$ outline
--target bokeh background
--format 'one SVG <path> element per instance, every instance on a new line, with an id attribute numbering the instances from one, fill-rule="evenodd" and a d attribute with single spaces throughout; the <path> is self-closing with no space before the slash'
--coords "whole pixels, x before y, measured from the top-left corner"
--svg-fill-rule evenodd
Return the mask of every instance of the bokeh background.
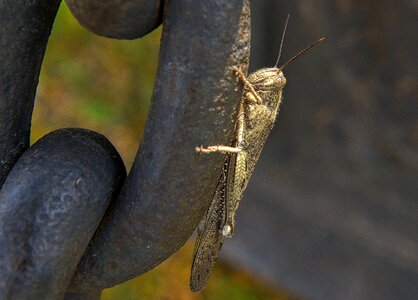
<path id="1" fill-rule="evenodd" d="M 142 276 L 103 292 L 102 299 L 293 299 L 297 298 L 328 299 L 412 299 L 417 296 L 418 268 L 418 117 L 417 52 L 418 4 L 414 1 L 303 0 L 295 1 L 262 0 L 252 2 L 253 28 L 251 70 L 275 64 L 281 33 L 287 14 L 291 15 L 282 58 L 288 58 L 320 36 L 326 35 L 326 43 L 309 52 L 285 70 L 288 82 L 278 124 L 274 129 L 238 213 L 236 235 L 226 242 L 221 260 L 216 266 L 208 286 L 202 293 L 194 294 L 189 291 L 188 284 L 193 244 L 189 242 L 173 256 L 153 270 Z M 62 3 L 48 44 L 36 98 L 32 132 L 32 142 L 55 129 L 65 127 L 83 127 L 102 133 L 115 145 L 129 169 L 138 148 L 150 103 L 157 66 L 161 28 L 141 39 L 130 41 L 113 40 L 99 37 L 81 27 Z"/>

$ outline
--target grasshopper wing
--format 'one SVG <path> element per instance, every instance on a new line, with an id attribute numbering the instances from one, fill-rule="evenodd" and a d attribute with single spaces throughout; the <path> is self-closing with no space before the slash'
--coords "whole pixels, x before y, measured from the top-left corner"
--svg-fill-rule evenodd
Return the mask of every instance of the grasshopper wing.
<path id="1" fill-rule="evenodd" d="M 223 170 L 211 203 L 204 217 L 199 225 L 197 232 L 197 236 L 195 244 L 193 260 L 190 281 L 190 287 L 193 292 L 199 291 L 205 287 L 213 267 L 216 261 L 223 243 L 224 239 L 222 232 L 223 227 L 226 221 L 226 197 L 227 179 L 230 160 L 230 156 L 227 157 Z"/>

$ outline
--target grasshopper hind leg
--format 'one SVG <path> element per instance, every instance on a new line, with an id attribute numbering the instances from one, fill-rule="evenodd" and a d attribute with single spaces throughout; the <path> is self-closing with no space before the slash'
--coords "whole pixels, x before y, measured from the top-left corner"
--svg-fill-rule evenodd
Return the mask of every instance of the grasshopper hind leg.
<path id="1" fill-rule="evenodd" d="M 238 147 L 234 147 L 221 145 L 213 145 L 215 146 L 211 146 L 205 147 L 201 146 L 195 147 L 195 152 L 198 153 L 204 153 L 204 154 L 216 152 L 225 153 L 238 153 L 242 151 L 242 149 Z"/>

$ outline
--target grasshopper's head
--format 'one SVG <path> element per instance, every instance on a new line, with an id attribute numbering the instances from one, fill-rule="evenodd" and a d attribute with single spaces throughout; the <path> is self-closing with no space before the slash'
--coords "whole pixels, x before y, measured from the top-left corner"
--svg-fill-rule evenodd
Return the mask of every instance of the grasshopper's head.
<path id="1" fill-rule="evenodd" d="M 281 92 L 286 84 L 286 80 L 281 69 L 274 67 L 272 68 L 264 68 L 256 71 L 250 74 L 247 78 L 254 90 L 259 96 L 262 100 L 262 103 L 271 109 L 275 111 L 280 104 L 281 98 Z M 247 93 L 251 92 L 246 87 Z"/>
<path id="2" fill-rule="evenodd" d="M 284 87 L 286 83 L 286 79 L 281 69 L 275 67 L 273 68 L 264 68 L 256 71 L 252 73 L 248 76 L 248 80 L 253 86 L 256 91 L 265 92 L 271 91 L 276 92 L 281 91 Z"/>
<path id="3" fill-rule="evenodd" d="M 280 54 L 275 66 L 271 68 L 264 68 L 254 72 L 250 74 L 247 78 L 249 82 L 253 87 L 255 91 L 259 93 L 262 98 L 272 98 L 268 96 L 279 95 L 283 89 L 286 83 L 286 78 L 284 77 L 283 70 L 288 64 L 292 62 L 300 56 L 320 42 L 324 41 L 325 38 L 322 37 L 307 47 L 302 50 L 286 62 L 279 68 L 277 66 L 280 58 Z M 264 93 L 265 97 L 262 97 Z"/>
<path id="4" fill-rule="evenodd" d="M 262 100 L 262 103 L 268 107 L 272 110 L 276 110 L 280 104 L 281 100 L 281 93 L 286 83 L 286 78 L 285 78 L 281 69 L 274 67 L 272 68 L 264 68 L 256 71 L 250 74 L 247 78 L 254 90 L 259 96 Z M 250 92 L 246 87 L 247 93 Z"/>

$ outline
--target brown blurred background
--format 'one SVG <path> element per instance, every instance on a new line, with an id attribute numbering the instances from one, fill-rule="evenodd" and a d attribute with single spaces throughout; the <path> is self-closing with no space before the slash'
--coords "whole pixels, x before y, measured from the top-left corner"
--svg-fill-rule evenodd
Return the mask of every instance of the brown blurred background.
<path id="1" fill-rule="evenodd" d="M 288 299 L 298 297 L 313 299 L 414 299 L 418 293 L 418 196 L 418 87 L 417 83 L 418 5 L 416 1 L 373 1 L 341 0 L 335 1 L 313 0 L 293 1 L 259 0 L 252 3 L 253 24 L 251 70 L 274 65 L 278 52 L 281 33 L 287 14 L 291 16 L 283 51 L 282 62 L 320 36 L 326 36 L 326 43 L 314 49 L 284 70 L 288 81 L 284 94 L 284 101 L 277 124 L 263 154 L 238 213 L 236 233 L 233 239 L 226 241 L 221 263 L 217 265 L 207 288 L 201 294 L 193 294 L 187 289 L 193 244 L 188 244 L 167 261 L 143 276 L 104 292 L 102 299 Z M 32 142 L 58 127 L 85 127 L 106 135 L 118 149 L 129 169 L 136 153 L 145 123 L 157 66 L 160 28 L 139 41 L 118 41 L 99 37 L 81 28 L 62 3 L 48 46 L 37 93 L 33 123 Z"/>

